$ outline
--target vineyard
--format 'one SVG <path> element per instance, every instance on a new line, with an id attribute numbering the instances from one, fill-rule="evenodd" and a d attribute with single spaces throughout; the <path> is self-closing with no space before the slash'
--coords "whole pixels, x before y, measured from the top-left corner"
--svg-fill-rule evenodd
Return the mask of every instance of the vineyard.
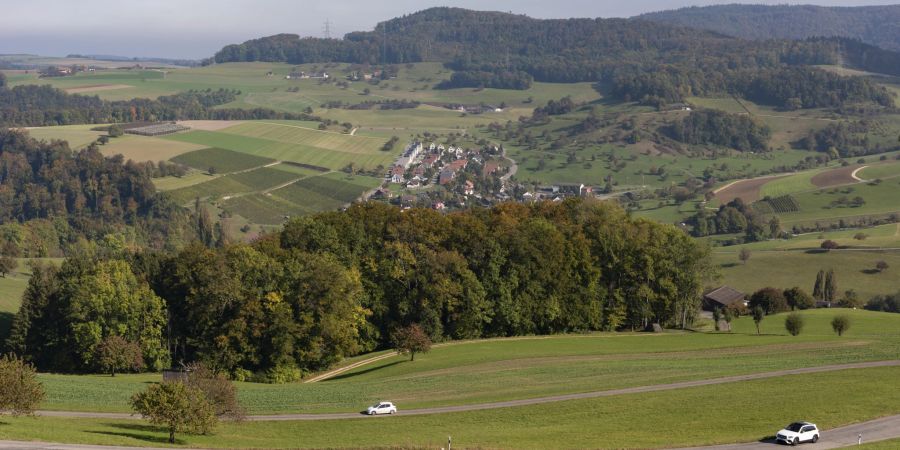
<path id="1" fill-rule="evenodd" d="M 763 214 L 783 213 L 796 212 L 800 210 L 800 206 L 796 198 L 791 195 L 783 195 L 785 196 L 773 197 L 767 197 L 753 205 L 756 211 Z"/>

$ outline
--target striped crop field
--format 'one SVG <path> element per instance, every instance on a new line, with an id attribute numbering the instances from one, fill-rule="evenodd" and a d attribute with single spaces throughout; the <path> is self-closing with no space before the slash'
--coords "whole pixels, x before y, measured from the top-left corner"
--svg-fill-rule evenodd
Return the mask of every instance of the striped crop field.
<path id="1" fill-rule="evenodd" d="M 380 179 L 360 176 L 349 177 L 342 173 L 330 173 L 317 176 L 305 178 L 297 182 L 270 192 L 231 198 L 222 203 L 225 209 L 257 223 L 276 224 L 283 222 L 286 217 L 290 217 L 337 209 L 357 199 L 366 191 L 379 185 Z"/>
<path id="2" fill-rule="evenodd" d="M 387 166 L 396 158 L 399 148 L 392 152 L 381 151 L 386 139 L 347 135 L 331 132 L 325 132 L 287 123 L 248 122 L 217 131 L 208 131 L 200 130 L 168 136 L 167 139 L 193 143 L 243 153 L 273 160 L 292 162 L 314 166 L 329 170 L 339 170 L 350 164 L 362 169 L 373 169 L 380 165 Z"/>
<path id="3" fill-rule="evenodd" d="M 198 198 L 217 198 L 264 191 L 300 179 L 303 175 L 272 168 L 265 167 L 249 171 L 237 173 L 219 177 L 206 182 L 168 192 L 178 203 L 183 204 Z"/>

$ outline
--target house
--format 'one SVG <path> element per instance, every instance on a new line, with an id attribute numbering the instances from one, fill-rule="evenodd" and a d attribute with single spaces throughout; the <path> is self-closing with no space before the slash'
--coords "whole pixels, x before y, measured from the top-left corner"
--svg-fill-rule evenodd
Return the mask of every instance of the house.
<path id="1" fill-rule="evenodd" d="M 482 173 L 482 176 L 487 177 L 491 175 L 498 170 L 500 166 L 500 162 L 495 160 L 487 161 L 484 165 Z"/>
<path id="2" fill-rule="evenodd" d="M 450 170 L 446 169 L 440 172 L 438 181 L 440 185 L 447 185 L 455 179 L 455 171 Z"/>
<path id="3" fill-rule="evenodd" d="M 586 186 L 582 183 L 579 188 L 579 195 L 583 197 L 588 197 L 592 195 L 593 193 L 593 187 L 591 186 Z"/>
<path id="4" fill-rule="evenodd" d="M 468 179 L 465 183 L 464 188 L 464 195 L 473 195 L 475 192 L 475 187 L 473 182 L 469 180 Z"/>
<path id="5" fill-rule="evenodd" d="M 373 199 L 390 199 L 392 196 L 390 189 L 386 188 L 379 188 L 372 196 Z"/>
<path id="6" fill-rule="evenodd" d="M 703 297 L 702 306 L 704 310 L 711 311 L 716 309 L 725 308 L 734 305 L 747 306 L 746 295 L 743 293 L 727 286 L 722 286 L 705 294 Z"/>
<path id="7" fill-rule="evenodd" d="M 444 203 L 439 201 L 432 204 L 432 208 L 435 210 L 441 211 L 445 209 L 446 209 L 446 207 Z"/>
<path id="8" fill-rule="evenodd" d="M 446 165 L 445 170 L 449 170 L 454 172 L 465 169 L 468 164 L 468 160 L 464 159 L 460 159 L 452 162 Z"/>
<path id="9" fill-rule="evenodd" d="M 390 178 L 392 183 L 404 183 L 405 181 L 404 174 L 405 176 L 406 168 L 399 165 L 395 165 L 391 170 L 390 174 Z"/>
<path id="10" fill-rule="evenodd" d="M 433 154 L 431 154 L 424 158 L 424 159 L 421 166 L 419 167 L 429 168 L 433 167 L 437 162 L 440 158 L 439 155 Z"/>

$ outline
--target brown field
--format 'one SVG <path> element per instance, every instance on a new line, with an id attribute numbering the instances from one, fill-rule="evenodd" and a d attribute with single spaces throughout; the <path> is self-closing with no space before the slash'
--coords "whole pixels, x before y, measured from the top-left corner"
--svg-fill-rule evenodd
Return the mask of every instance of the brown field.
<path id="1" fill-rule="evenodd" d="M 779 175 L 775 176 L 770 176 L 738 181 L 727 185 L 719 189 L 714 192 L 716 198 L 720 204 L 725 204 L 730 202 L 737 198 L 741 198 L 746 203 L 751 203 L 760 199 L 760 191 L 762 186 L 771 181 L 788 176 L 789 175 Z"/>
<path id="2" fill-rule="evenodd" d="M 811 179 L 811 183 L 818 188 L 824 188 L 855 183 L 861 181 L 853 176 L 857 170 L 867 166 L 859 165 L 851 165 L 849 166 L 843 167 L 823 172 L 816 175 Z"/>
<path id="3" fill-rule="evenodd" d="M 156 162 L 164 160 L 168 160 L 174 157 L 192 151 L 207 148 L 206 146 L 195 144 L 149 137 L 127 135 L 110 140 L 109 144 L 100 147 L 103 154 L 107 156 L 122 154 L 126 160 L 143 161 L 151 161 Z"/>
<path id="4" fill-rule="evenodd" d="M 102 84 L 98 85 L 92 85 L 82 86 L 70 88 L 65 89 L 65 92 L 71 94 L 75 94 L 95 92 L 113 90 L 122 89 L 133 88 L 134 86 L 122 84 Z"/>
<path id="5" fill-rule="evenodd" d="M 241 121 L 224 120 L 189 120 L 185 121 L 179 121 L 178 124 L 190 127 L 195 130 L 216 131 L 224 129 L 244 122 Z"/>

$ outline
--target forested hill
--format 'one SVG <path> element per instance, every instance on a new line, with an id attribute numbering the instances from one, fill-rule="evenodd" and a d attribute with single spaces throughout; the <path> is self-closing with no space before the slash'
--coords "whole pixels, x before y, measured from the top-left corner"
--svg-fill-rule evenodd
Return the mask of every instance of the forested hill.
<path id="1" fill-rule="evenodd" d="M 307 38 L 284 34 L 252 40 L 224 48 L 213 57 L 216 62 L 257 61 L 287 62 L 292 64 L 340 62 L 368 64 L 432 61 L 441 62 L 456 72 L 442 87 L 486 87 L 524 89 L 534 80 L 552 82 L 602 82 L 614 93 L 634 100 L 646 99 L 651 103 L 678 101 L 687 96 L 728 93 L 744 95 L 747 87 L 759 83 L 758 79 L 775 79 L 777 85 L 798 85 L 820 77 L 808 66 L 851 61 L 900 74 L 900 55 L 838 39 L 783 40 L 760 42 L 729 37 L 721 34 L 640 20 L 618 19 L 585 19 L 541 20 L 513 14 L 473 11 L 455 8 L 433 8 L 378 24 L 374 31 L 349 33 L 342 40 Z M 894 105 L 885 92 L 872 89 L 861 81 L 849 91 L 809 93 L 820 89 L 813 85 L 801 87 L 793 97 L 843 98 L 848 101 L 871 101 L 887 106 Z M 806 72 L 784 72 L 786 66 L 802 66 Z M 829 102 L 804 99 L 802 103 L 822 105 Z M 776 104 L 778 95 L 763 94 L 763 102 L 770 97 Z M 848 52 L 867 53 L 864 58 Z"/>
<path id="2" fill-rule="evenodd" d="M 774 38 L 801 39 L 812 37 L 829 36 L 847 37 L 886 49 L 900 51 L 900 5 L 853 7 L 824 7 L 808 5 L 744 5 L 732 4 L 703 7 L 694 7 L 644 14 L 637 18 L 664 23 L 714 31 L 733 36 L 751 39 L 770 39 Z"/>

